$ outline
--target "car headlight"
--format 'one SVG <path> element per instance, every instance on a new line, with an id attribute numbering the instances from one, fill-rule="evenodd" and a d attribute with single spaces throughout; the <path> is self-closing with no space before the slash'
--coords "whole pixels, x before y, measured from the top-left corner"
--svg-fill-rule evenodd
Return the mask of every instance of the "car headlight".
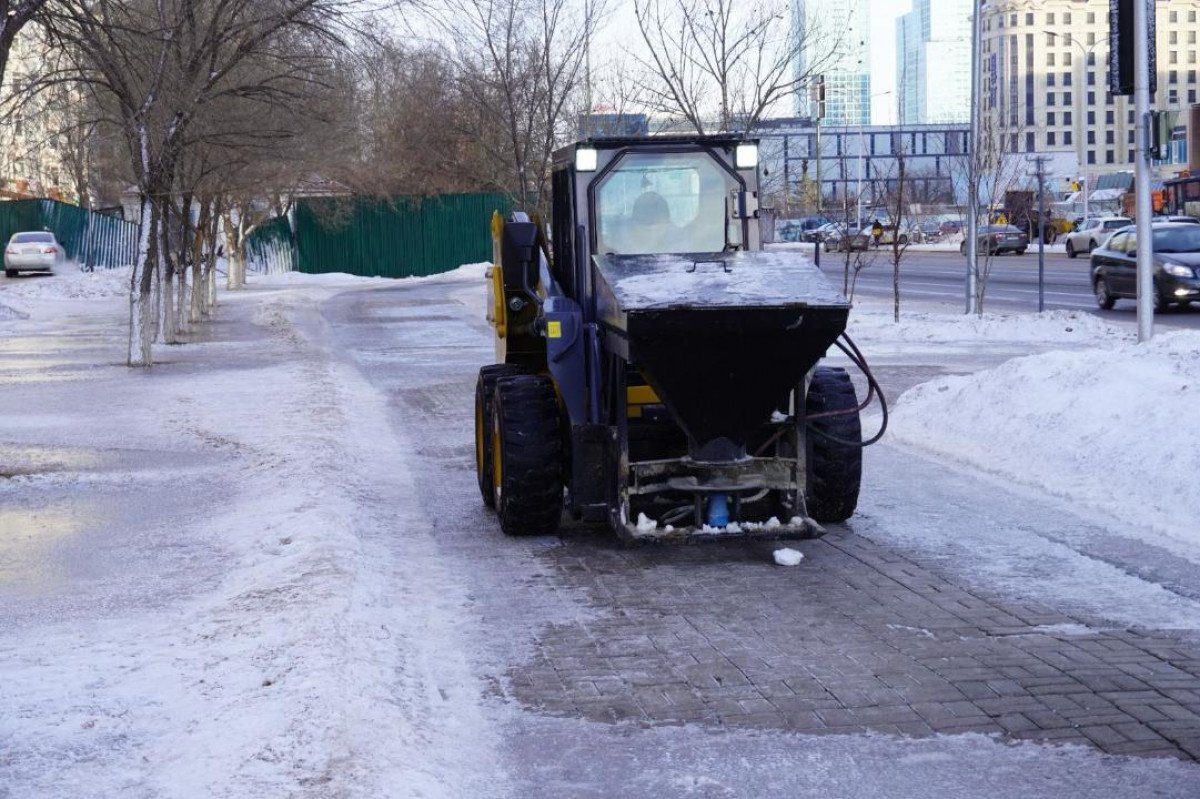
<path id="1" fill-rule="evenodd" d="M 1175 277 L 1188 278 L 1193 278 L 1194 274 L 1193 270 L 1186 266 L 1174 264 L 1164 264 L 1163 267 L 1164 272 Z"/>

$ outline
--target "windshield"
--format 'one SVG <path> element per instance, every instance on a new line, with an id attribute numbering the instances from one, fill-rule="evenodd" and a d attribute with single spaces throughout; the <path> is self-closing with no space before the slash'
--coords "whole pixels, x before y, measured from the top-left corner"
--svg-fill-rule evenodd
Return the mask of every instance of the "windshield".
<path id="1" fill-rule="evenodd" d="M 33 232 L 27 233 L 16 233 L 12 238 L 13 243 L 26 243 L 30 242 L 47 243 L 51 243 L 56 242 L 52 233 Z"/>
<path id="2" fill-rule="evenodd" d="M 1176 253 L 1200 251 L 1200 226 L 1194 227 L 1189 225 L 1185 227 L 1162 229 L 1153 231 L 1154 251 L 1161 253 Z"/>
<path id="3" fill-rule="evenodd" d="M 596 197 L 597 249 L 600 253 L 643 254 L 718 252 L 741 244 L 740 227 L 727 219 L 727 196 L 739 187 L 736 180 L 704 151 L 683 153 L 631 153 L 623 156 L 615 168 L 600 181 Z"/>

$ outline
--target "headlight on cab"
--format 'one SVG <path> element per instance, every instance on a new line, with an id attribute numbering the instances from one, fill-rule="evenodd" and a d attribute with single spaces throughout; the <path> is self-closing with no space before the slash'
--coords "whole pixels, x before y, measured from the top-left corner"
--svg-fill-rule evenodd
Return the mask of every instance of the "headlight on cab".
<path id="1" fill-rule="evenodd" d="M 1163 267 L 1164 272 L 1175 277 L 1188 278 L 1192 278 L 1195 276 L 1192 269 L 1183 265 L 1173 264 L 1164 264 Z"/>

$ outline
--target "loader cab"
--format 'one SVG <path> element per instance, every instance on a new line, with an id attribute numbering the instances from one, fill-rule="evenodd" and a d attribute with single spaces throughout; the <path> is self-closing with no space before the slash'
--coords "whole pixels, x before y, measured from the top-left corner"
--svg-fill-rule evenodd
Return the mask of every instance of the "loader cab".
<path id="1" fill-rule="evenodd" d="M 732 136 L 675 136 L 669 137 L 588 139 L 557 151 L 552 178 L 552 237 L 555 244 L 554 273 L 569 295 L 579 298 L 592 294 L 588 265 L 593 254 L 638 255 L 694 253 L 721 253 L 762 249 L 758 218 L 758 142 Z"/>

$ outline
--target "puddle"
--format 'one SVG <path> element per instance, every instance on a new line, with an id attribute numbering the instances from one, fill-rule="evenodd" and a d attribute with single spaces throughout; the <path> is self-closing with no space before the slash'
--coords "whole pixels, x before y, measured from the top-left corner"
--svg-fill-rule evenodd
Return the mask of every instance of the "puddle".
<path id="1" fill-rule="evenodd" d="M 63 448 L 25 447 L 0 443 L 0 479 L 26 475 L 56 472 L 89 470 L 98 468 L 102 461 L 95 452 L 84 450 L 75 450 Z"/>
<path id="2" fill-rule="evenodd" d="M 16 589 L 23 592 L 42 593 L 56 590 L 66 581 L 63 560 L 55 555 L 55 550 L 62 542 L 79 534 L 87 523 L 95 524 L 96 514 L 89 504 L 72 503 L 72 507 L 18 508 L 0 507 L 0 589 Z"/>

